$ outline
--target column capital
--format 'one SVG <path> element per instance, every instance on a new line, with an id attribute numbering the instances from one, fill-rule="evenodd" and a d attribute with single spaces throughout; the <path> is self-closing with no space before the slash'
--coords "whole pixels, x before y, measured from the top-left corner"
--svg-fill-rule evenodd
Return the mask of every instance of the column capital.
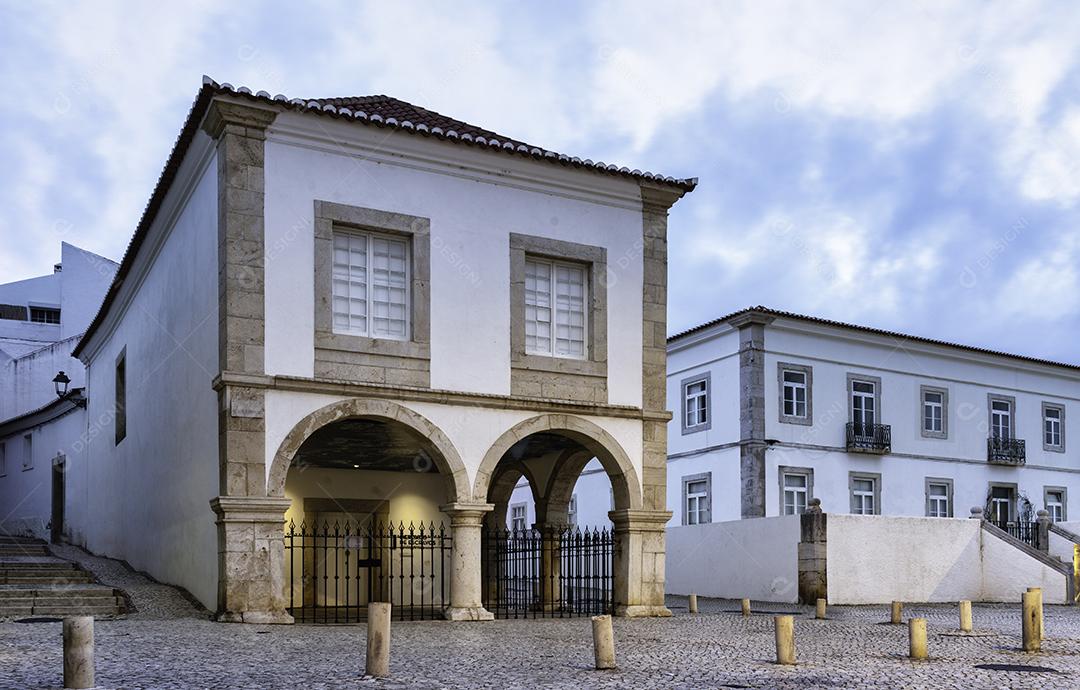
<path id="1" fill-rule="evenodd" d="M 616 530 L 621 531 L 633 530 L 640 531 L 663 531 L 673 515 L 672 511 L 660 511 L 633 509 L 612 510 L 607 514 L 614 524 Z"/>
<path id="2" fill-rule="evenodd" d="M 495 509 L 494 504 L 486 503 L 472 503 L 454 502 L 439 506 L 440 512 L 447 514 L 451 519 L 451 526 L 467 526 L 472 525 L 481 526 L 485 515 Z"/>
<path id="3" fill-rule="evenodd" d="M 218 523 L 225 522 L 263 522 L 280 520 L 283 524 L 285 513 L 291 505 L 291 499 L 279 497 L 251 496 L 218 496 L 210 500 L 210 506 L 218 517 Z"/>
<path id="4" fill-rule="evenodd" d="M 228 126 L 232 125 L 245 128 L 248 135 L 256 135 L 264 130 L 271 124 L 278 114 L 276 110 L 238 103 L 215 99 L 210 105 L 202 124 L 202 129 L 214 139 L 218 139 Z"/>

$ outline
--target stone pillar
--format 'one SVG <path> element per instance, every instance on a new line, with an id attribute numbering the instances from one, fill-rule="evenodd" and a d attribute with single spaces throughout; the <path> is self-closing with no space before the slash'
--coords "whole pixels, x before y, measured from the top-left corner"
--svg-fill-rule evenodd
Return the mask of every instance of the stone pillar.
<path id="1" fill-rule="evenodd" d="M 827 599 L 827 515 L 821 510 L 820 499 L 814 498 L 809 501 L 808 510 L 801 515 L 801 537 L 798 546 L 798 575 L 799 601 L 805 605 L 820 599 Z"/>
<path id="2" fill-rule="evenodd" d="M 284 514 L 292 502 L 288 498 L 218 496 L 209 503 L 217 515 L 219 554 L 218 620 L 228 622 L 261 623 L 293 623 L 293 618 L 285 611 L 288 601 L 285 591 Z"/>
<path id="3" fill-rule="evenodd" d="M 1036 527 L 1037 531 L 1037 548 L 1043 552 L 1049 552 L 1050 538 L 1050 531 L 1051 521 L 1048 511 L 1040 509 L 1037 513 Z"/>
<path id="4" fill-rule="evenodd" d="M 672 515 L 671 511 L 631 510 L 616 510 L 608 513 L 614 525 L 615 548 L 613 573 L 614 577 L 614 599 L 616 615 L 630 617 L 665 617 L 673 615 L 665 606 L 664 597 L 665 569 L 665 528 Z"/>
<path id="5" fill-rule="evenodd" d="M 533 529 L 541 536 L 541 557 L 540 572 L 542 588 L 544 611 L 557 611 L 561 606 L 561 585 L 560 581 L 561 573 L 562 543 L 561 535 L 569 527 L 566 522 L 539 522 L 533 525 Z"/>
<path id="6" fill-rule="evenodd" d="M 450 605 L 444 613 L 448 620 L 467 621 L 494 620 L 494 615 L 485 609 L 482 602 L 481 562 L 482 558 L 482 531 L 485 515 L 495 509 L 492 504 L 483 503 L 477 504 L 451 503 L 440 507 L 441 511 L 450 517 L 452 534 L 452 562 Z"/>
<path id="7" fill-rule="evenodd" d="M 769 315 L 751 311 L 730 320 L 732 326 L 739 329 L 740 344 L 739 355 L 740 425 L 740 478 L 741 518 L 762 517 L 766 516 L 765 503 L 766 488 L 765 459 L 767 445 L 765 441 L 765 326 L 772 322 L 774 317 Z"/>

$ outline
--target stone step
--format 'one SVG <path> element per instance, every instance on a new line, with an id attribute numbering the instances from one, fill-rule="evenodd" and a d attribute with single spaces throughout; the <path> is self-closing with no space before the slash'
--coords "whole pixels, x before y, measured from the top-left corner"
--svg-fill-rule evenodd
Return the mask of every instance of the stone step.
<path id="1" fill-rule="evenodd" d="M 36 608 L 44 606 L 59 607 L 67 606 L 74 607 L 99 607 L 104 606 L 123 607 L 123 600 L 115 595 L 109 596 L 60 597 L 46 596 L 40 596 L 32 598 L 32 605 Z M 10 600 L 2 600 L 0 606 L 8 606 Z M 22 605 L 27 602 L 21 601 L 17 605 Z"/>
<path id="2" fill-rule="evenodd" d="M 9 548 L 11 547 L 0 547 L 0 558 L 9 557 L 16 557 L 33 556 L 37 557 L 50 555 L 48 551 L 41 547 Z"/>
<path id="3" fill-rule="evenodd" d="M 122 610 L 118 605 L 114 603 L 110 605 L 98 606 L 40 606 L 35 604 L 32 610 L 33 615 L 74 616 L 111 616 L 123 614 Z"/>
<path id="4" fill-rule="evenodd" d="M 74 585 L 62 585 L 50 587 L 14 586 L 9 586 L 0 590 L 0 604 L 9 599 L 15 599 L 29 597 L 105 597 L 120 596 L 119 591 L 111 588 L 98 585 L 86 584 L 78 584 Z"/>
<path id="5" fill-rule="evenodd" d="M 31 616 L 33 612 L 32 606 L 6 606 L 0 605 L 0 618 L 19 618 Z"/>
<path id="6" fill-rule="evenodd" d="M 40 562 L 38 563 L 14 564 L 7 563 L 5 564 L 0 564 L 0 575 L 38 574 L 42 573 L 47 574 L 71 572 L 80 572 L 70 564 L 56 563 L 56 564 Z"/>
<path id="7" fill-rule="evenodd" d="M 4 578 L 0 578 L 0 584 L 41 586 L 91 583 L 94 581 L 92 576 L 88 573 L 75 572 L 67 575 L 55 575 L 31 576 L 27 577 L 19 576 L 11 576 Z"/>

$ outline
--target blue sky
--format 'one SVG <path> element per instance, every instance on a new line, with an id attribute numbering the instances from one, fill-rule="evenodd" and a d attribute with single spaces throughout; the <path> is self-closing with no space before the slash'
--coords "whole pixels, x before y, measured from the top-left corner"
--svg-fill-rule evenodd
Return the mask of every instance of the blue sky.
<path id="1" fill-rule="evenodd" d="M 158 8 L 149 3 L 18 3 L 0 0 L 0 78 L 5 87 L 0 112 L 0 283 L 47 272 L 65 240 L 119 260 L 205 73 L 221 81 L 296 97 L 386 93 L 548 148 L 667 174 L 701 177 L 700 188 L 677 205 L 670 223 L 670 328 L 673 332 L 739 308 L 756 304 L 1055 359 L 1080 362 L 1080 42 L 1080 4 L 1020 2 L 626 2 L 473 4 L 388 2 L 252 3 L 191 2 Z"/>

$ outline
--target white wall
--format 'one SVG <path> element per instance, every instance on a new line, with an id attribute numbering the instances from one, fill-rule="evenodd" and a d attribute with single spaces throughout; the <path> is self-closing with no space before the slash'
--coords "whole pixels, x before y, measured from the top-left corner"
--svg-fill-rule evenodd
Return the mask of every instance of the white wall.
<path id="1" fill-rule="evenodd" d="M 266 141 L 266 301 L 273 306 L 266 316 L 266 373 L 311 377 L 313 372 L 314 273 L 312 228 L 315 199 L 426 217 L 431 220 L 431 382 L 432 388 L 495 394 L 510 393 L 509 233 L 522 233 L 606 247 L 611 275 L 608 285 L 608 366 L 610 403 L 641 405 L 642 233 L 640 193 L 636 182 L 561 168 L 556 182 L 530 182 L 529 178 L 548 174 L 547 166 L 502 157 L 502 176 L 480 171 L 490 165 L 490 154 L 447 143 L 322 119 L 314 129 L 310 116 L 285 112 L 276 119 Z M 379 149 L 415 150 L 416 160 L 375 152 Z M 295 136 L 302 130 L 315 139 Z M 441 156 L 453 165 L 437 162 Z"/>
<path id="2" fill-rule="evenodd" d="M 731 598 L 748 598 L 761 601 L 796 602 L 798 598 L 798 544 L 800 537 L 800 523 L 798 515 L 748 520 L 739 520 L 701 525 L 668 527 L 666 535 L 666 592 L 673 594 L 697 594 L 710 597 Z"/>
<path id="3" fill-rule="evenodd" d="M 879 604 L 894 601 L 919 602 L 950 602 L 964 599 L 995 602 L 1017 602 L 1027 587 L 1042 586 L 1046 603 L 1066 603 L 1066 577 L 1019 549 L 984 530 L 978 520 L 828 514 L 827 567 L 828 599 L 831 604 Z"/>

